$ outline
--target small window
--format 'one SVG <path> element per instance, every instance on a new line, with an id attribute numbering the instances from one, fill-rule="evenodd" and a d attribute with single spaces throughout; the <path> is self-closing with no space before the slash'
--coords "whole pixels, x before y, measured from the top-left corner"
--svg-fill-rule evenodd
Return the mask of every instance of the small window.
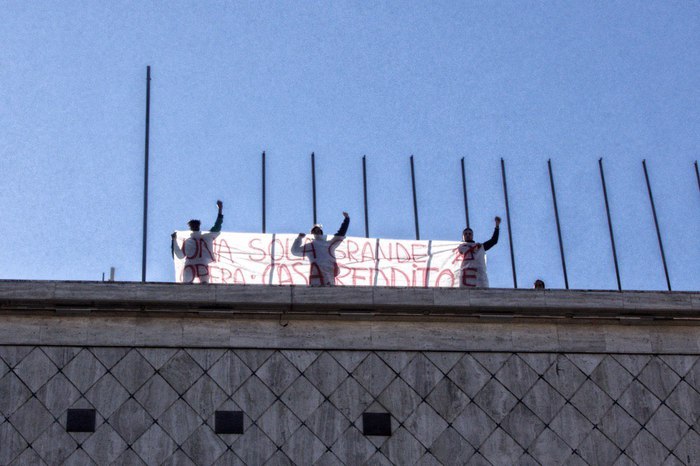
<path id="1" fill-rule="evenodd" d="M 96 414 L 96 409 L 69 409 L 67 413 L 67 417 L 66 430 L 69 432 L 95 432 Z"/>
<path id="2" fill-rule="evenodd" d="M 215 411 L 215 434 L 244 434 L 243 425 L 243 411 Z"/>
<path id="3" fill-rule="evenodd" d="M 391 436 L 391 417 L 389 413 L 363 413 L 363 435 L 382 436 Z"/>

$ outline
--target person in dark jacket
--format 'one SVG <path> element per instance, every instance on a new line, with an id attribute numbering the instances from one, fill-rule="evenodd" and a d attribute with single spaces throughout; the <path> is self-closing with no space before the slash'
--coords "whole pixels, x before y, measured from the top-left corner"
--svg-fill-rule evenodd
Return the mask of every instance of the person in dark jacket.
<path id="1" fill-rule="evenodd" d="M 491 238 L 483 243 L 476 243 L 473 239 L 473 230 L 468 227 L 463 230 L 462 242 L 458 249 L 459 253 L 463 255 L 460 270 L 460 287 L 481 287 L 488 288 L 489 284 L 486 269 L 485 251 L 490 249 L 498 242 L 501 217 L 495 216 L 495 228 Z"/>
<path id="2" fill-rule="evenodd" d="M 477 250 L 483 246 L 484 251 L 488 251 L 492 247 L 498 242 L 501 218 L 497 216 L 495 218 L 495 228 L 492 237 L 487 241 L 482 244 L 480 243 L 475 243 L 473 239 L 473 230 L 468 227 L 463 230 L 463 234 L 462 241 L 471 245 L 475 245 Z"/>
<path id="3" fill-rule="evenodd" d="M 294 255 L 308 258 L 310 262 L 309 281 L 310 286 L 335 286 L 335 278 L 338 274 L 338 268 L 335 257 L 334 251 L 343 240 L 349 226 L 350 218 L 348 212 L 343 212 L 344 219 L 338 231 L 332 236 L 325 236 L 323 232 L 323 228 L 321 224 L 315 224 L 310 231 L 314 238 L 302 246 L 302 241 L 306 235 L 305 233 L 299 233 L 292 246 L 291 251 Z"/>

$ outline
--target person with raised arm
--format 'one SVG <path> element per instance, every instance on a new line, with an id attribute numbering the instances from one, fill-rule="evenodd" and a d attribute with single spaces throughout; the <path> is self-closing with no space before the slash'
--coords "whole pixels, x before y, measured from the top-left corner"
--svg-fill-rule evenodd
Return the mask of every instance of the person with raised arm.
<path id="1" fill-rule="evenodd" d="M 338 231 L 333 236 L 326 236 L 323 232 L 323 226 L 315 223 L 309 232 L 312 236 L 311 240 L 302 245 L 302 241 L 306 237 L 306 233 L 299 233 L 292 246 L 291 251 L 293 255 L 308 258 L 310 265 L 308 281 L 310 286 L 335 286 L 335 278 L 338 274 L 339 270 L 335 257 L 334 251 L 343 240 L 347 232 L 350 222 L 350 218 L 348 212 L 343 212 L 344 219 Z"/>
<path id="2" fill-rule="evenodd" d="M 483 243 L 478 243 L 474 241 L 473 230 L 468 227 L 463 230 L 462 242 L 458 248 L 458 252 L 462 255 L 462 260 L 460 268 L 459 279 L 460 287 L 466 287 L 471 288 L 475 287 L 488 288 L 489 284 L 486 268 L 486 261 L 485 252 L 497 244 L 499 236 L 499 229 L 501 221 L 501 217 L 495 216 L 495 227 L 491 238 Z"/>
<path id="3" fill-rule="evenodd" d="M 209 263 L 214 262 L 213 251 L 213 240 L 218 235 L 221 230 L 223 221 L 223 202 L 218 199 L 216 203 L 218 212 L 214 225 L 205 234 L 200 231 L 201 222 L 197 219 L 192 219 L 187 222 L 190 232 L 190 236 L 183 241 L 181 246 L 177 242 L 177 235 L 174 231 L 171 236 L 171 252 L 174 257 L 185 260 L 181 282 L 192 283 L 196 281 L 204 284 L 209 283 Z"/>

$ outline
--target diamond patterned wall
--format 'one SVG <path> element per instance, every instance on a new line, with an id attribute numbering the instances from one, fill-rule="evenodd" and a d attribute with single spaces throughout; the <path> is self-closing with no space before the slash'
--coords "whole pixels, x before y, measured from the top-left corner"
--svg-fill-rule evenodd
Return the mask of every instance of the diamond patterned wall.
<path id="1" fill-rule="evenodd" d="M 668 356 L 595 354 L 326 351 L 0 346 L 0 464 L 60 464 L 275 465 L 398 464 L 402 465 L 607 464 L 700 464 L 700 363 L 697 355 Z M 94 408 L 98 413 L 95 433 L 65 431 L 66 413 L 69 408 Z M 243 410 L 245 434 L 214 434 L 214 419 L 216 410 Z M 393 435 L 386 437 L 362 435 L 363 412 L 390 412 Z"/>

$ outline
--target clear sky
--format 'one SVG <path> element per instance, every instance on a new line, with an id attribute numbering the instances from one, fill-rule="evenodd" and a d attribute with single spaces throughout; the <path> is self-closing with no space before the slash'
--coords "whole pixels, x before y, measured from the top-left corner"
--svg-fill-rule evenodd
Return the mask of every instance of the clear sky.
<path id="1" fill-rule="evenodd" d="M 459 158 L 465 157 L 471 222 L 477 241 L 490 238 L 495 214 L 505 218 L 500 242 L 489 254 L 489 277 L 493 287 L 513 287 L 500 161 L 506 162 L 518 285 L 528 289 L 539 276 L 552 288 L 564 287 L 546 160 L 553 163 L 570 286 L 579 289 L 616 289 L 616 282 L 597 160 L 604 160 L 623 289 L 666 289 L 666 285 L 641 161 L 647 159 L 673 289 L 700 290 L 700 192 L 693 165 L 700 155 L 700 3 L 692 1 L 540 2 L 237 2 L 3 1 L 0 5 L 0 159 L 3 177 L 0 199 L 3 240 L 0 279 L 98 280 L 114 265 L 118 280 L 141 280 L 143 170 L 146 66 L 152 66 L 148 281 L 174 281 L 169 234 L 196 217 L 207 227 L 215 220 L 217 198 L 224 200 L 224 231 L 257 232 L 261 230 L 261 151 L 268 151 L 267 231 L 281 233 L 308 231 L 312 220 L 310 153 L 316 152 L 319 221 L 334 231 L 346 209 L 353 217 L 348 235 L 364 236 L 361 157 L 367 155 L 370 236 L 412 239 L 414 232 L 409 156 L 415 156 L 421 239 L 458 240 L 465 223 Z"/>

